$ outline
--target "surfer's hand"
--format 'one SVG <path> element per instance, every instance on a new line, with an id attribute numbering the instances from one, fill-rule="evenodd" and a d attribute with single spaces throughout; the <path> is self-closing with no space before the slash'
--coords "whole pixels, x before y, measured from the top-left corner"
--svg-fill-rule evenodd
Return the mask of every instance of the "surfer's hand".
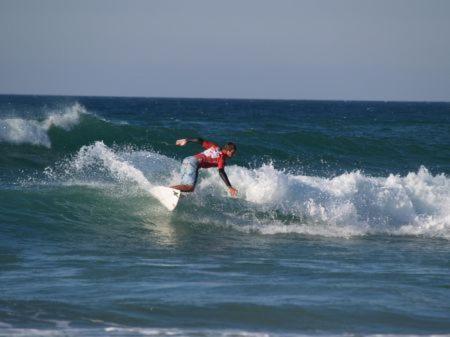
<path id="1" fill-rule="evenodd" d="M 238 193 L 238 190 L 232 187 L 229 187 L 228 192 L 229 190 L 229 194 L 233 197 L 236 198 Z"/>
<path id="2" fill-rule="evenodd" d="M 187 143 L 187 139 L 180 139 L 176 141 L 176 145 L 181 146 L 185 146 Z"/>

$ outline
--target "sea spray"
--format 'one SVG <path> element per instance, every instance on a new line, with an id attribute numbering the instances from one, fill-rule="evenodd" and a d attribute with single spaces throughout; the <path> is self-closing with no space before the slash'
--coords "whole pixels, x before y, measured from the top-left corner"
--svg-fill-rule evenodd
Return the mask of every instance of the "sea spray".
<path id="1" fill-rule="evenodd" d="M 363 234 L 402 234 L 434 236 L 450 238 L 450 179 L 443 174 L 433 176 L 424 166 L 417 173 L 411 172 L 404 177 L 390 174 L 387 178 L 366 176 L 359 171 L 347 173 L 331 178 L 314 177 L 288 174 L 278 171 L 272 167 L 264 166 L 255 170 L 237 167 L 230 168 L 230 179 L 238 182 L 238 187 L 242 196 L 265 209 L 275 209 L 288 216 L 306 217 L 306 223 L 286 222 L 292 226 L 285 225 L 275 226 L 270 223 L 248 226 L 264 233 L 294 232 L 298 233 L 345 236 Z M 202 185 L 218 184 L 209 177 Z M 254 192 L 260 187 L 259 194 Z"/>
<path id="2" fill-rule="evenodd" d="M 42 121 L 31 119 L 16 118 L 18 117 L 0 119 L 0 142 L 3 142 L 17 144 L 28 144 L 42 146 L 49 148 L 51 147 L 51 143 L 48 132 L 51 127 L 56 127 L 68 131 L 79 123 L 81 115 L 87 113 L 86 109 L 77 102 L 73 105 L 65 108 L 61 111 L 53 111 L 47 114 L 47 117 Z"/>
<path id="3" fill-rule="evenodd" d="M 391 174 L 387 177 L 374 177 L 365 175 L 359 171 L 350 172 L 330 178 L 291 174 L 275 168 L 270 163 L 251 169 L 235 165 L 227 166 L 229 178 L 239 190 L 239 198 L 234 200 L 227 197 L 226 190 L 216 171 L 212 169 L 202 171 L 196 191 L 181 202 L 180 214 L 188 218 L 197 218 L 199 222 L 210 223 L 221 226 L 226 225 L 242 231 L 255 231 L 264 234 L 291 233 L 344 237 L 373 234 L 408 235 L 421 235 L 435 237 L 450 238 L 450 180 L 445 174 L 433 175 L 424 167 L 405 176 Z M 58 180 L 83 185 L 110 181 L 126 189 L 134 186 L 144 192 L 154 185 L 168 185 L 179 180 L 179 161 L 154 152 L 129 148 L 113 149 L 99 141 L 91 145 L 84 146 L 59 169 Z M 201 217 L 188 213 L 182 204 L 200 206 Z M 54 170 L 48 169 L 48 175 L 54 174 Z"/>

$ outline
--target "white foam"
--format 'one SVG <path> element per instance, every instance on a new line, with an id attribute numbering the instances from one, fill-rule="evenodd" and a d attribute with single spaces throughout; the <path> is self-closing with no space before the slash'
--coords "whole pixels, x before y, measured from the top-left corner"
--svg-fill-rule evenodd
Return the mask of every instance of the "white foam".
<path id="1" fill-rule="evenodd" d="M 373 234 L 404 235 L 418 235 L 450 239 L 450 179 L 443 174 L 433 175 L 424 167 L 405 176 L 371 177 L 357 171 L 347 173 L 331 178 L 289 174 L 276 169 L 271 164 L 252 169 L 236 166 L 226 167 L 230 181 L 239 189 L 239 200 L 228 199 L 226 189 L 216 170 L 202 170 L 195 193 L 181 202 L 180 216 L 198 223 L 231 226 L 239 230 L 249 232 L 255 231 L 264 234 L 293 233 L 339 237 Z M 84 172 L 77 180 L 92 183 L 92 172 L 95 184 L 98 175 L 106 176 L 114 182 L 127 186 L 135 186 L 146 191 L 154 185 L 170 185 L 178 182 L 180 162 L 153 152 L 128 149 L 113 150 L 100 141 L 88 146 L 83 146 L 69 163 L 68 176 L 73 178 L 77 173 Z M 193 203 L 201 213 L 191 213 Z M 183 204 L 190 205 L 183 211 Z"/>
<path id="2" fill-rule="evenodd" d="M 51 145 L 51 143 L 47 133 L 47 129 L 44 128 L 40 122 L 33 120 L 26 120 L 19 118 L 9 118 L 7 119 L 0 120 L 0 142 L 6 142 L 16 144 L 24 144 L 41 145 L 49 148 Z"/>
<path id="3" fill-rule="evenodd" d="M 147 179 L 141 171 L 125 160 L 121 158 L 109 148 L 101 141 L 97 141 L 95 144 L 88 146 L 83 146 L 72 161 L 73 167 L 76 171 L 80 171 L 100 165 L 100 167 L 106 169 L 108 173 L 112 175 L 117 181 L 126 182 L 130 181 L 135 183 L 143 189 L 148 190 L 153 186 Z"/>
<path id="4" fill-rule="evenodd" d="M 272 165 L 264 165 L 256 170 L 235 166 L 228 167 L 227 171 L 231 182 L 238 188 L 240 197 L 249 203 L 244 206 L 251 209 L 241 213 L 240 218 L 230 222 L 229 217 L 223 217 L 219 222 L 230 224 L 241 230 L 259 232 L 263 234 L 293 233 L 345 237 L 370 234 L 408 235 L 421 235 L 431 237 L 438 237 L 450 239 L 450 179 L 443 174 L 433 176 L 425 167 L 421 167 L 418 172 L 411 172 L 405 176 L 393 175 L 386 177 L 371 177 L 363 174 L 359 171 L 350 172 L 331 178 L 289 174 L 275 169 Z M 223 184 L 215 171 L 211 170 L 199 184 L 199 190 L 208 193 L 219 193 L 225 196 Z M 265 217 L 261 217 L 260 212 L 265 213 Z"/>
<path id="5" fill-rule="evenodd" d="M 78 103 L 75 104 L 60 111 L 54 111 L 48 114 L 46 118 L 42 121 L 19 118 L 10 118 L 0 119 L 0 142 L 4 142 L 16 144 L 27 144 L 44 146 L 50 149 L 51 145 L 51 142 L 47 131 L 52 127 L 57 127 L 68 131 L 69 130 L 79 123 L 81 113 L 82 114 L 87 113 L 85 108 Z"/>
<path id="6" fill-rule="evenodd" d="M 292 334 L 277 334 L 262 332 L 256 332 L 233 330 L 223 330 L 201 329 L 189 329 L 167 328 L 133 328 L 111 327 L 107 327 L 104 331 L 111 333 L 119 333 L 128 336 L 127 334 L 141 336 L 173 336 L 177 337 L 186 336 L 203 336 L 207 337 L 211 336 L 224 337 L 255 337 L 286 336 L 286 337 L 295 336 Z"/>
<path id="7" fill-rule="evenodd" d="M 134 327 L 108 327 L 102 328 L 76 328 L 54 329 L 11 328 L 0 330 L 0 336 L 16 337 L 29 336 L 69 337 L 76 336 L 96 336 L 100 337 L 107 336 L 148 336 L 165 337 L 170 336 L 179 337 L 184 336 L 227 337 L 324 337 L 354 337 L 358 336 L 371 337 L 449 337 L 450 334 L 423 334 L 419 335 L 415 334 L 359 334 L 345 333 L 341 334 L 333 333 L 318 333 L 314 334 L 296 333 L 287 333 L 264 331 L 255 332 L 251 331 L 227 329 L 215 329 L 189 328 L 185 329 L 181 328 L 156 328 Z"/>

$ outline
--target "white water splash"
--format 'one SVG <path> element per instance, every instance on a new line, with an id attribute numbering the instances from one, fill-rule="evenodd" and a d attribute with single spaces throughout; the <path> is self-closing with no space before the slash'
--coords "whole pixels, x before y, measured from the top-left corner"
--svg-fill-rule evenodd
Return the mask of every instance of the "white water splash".
<path id="1" fill-rule="evenodd" d="M 88 146 L 83 146 L 79 151 L 73 160 L 72 164 L 76 171 L 82 171 L 91 167 L 100 165 L 102 167 L 117 180 L 122 182 L 126 182 L 128 181 L 136 183 L 140 187 L 147 190 L 153 186 L 147 179 L 141 171 L 125 160 L 121 158 L 116 154 L 101 141 L 97 141 L 94 145 Z"/>
<path id="2" fill-rule="evenodd" d="M 411 172 L 404 177 L 393 175 L 386 177 L 373 177 L 367 176 L 358 171 L 343 174 L 330 179 L 326 178 L 286 174 L 267 165 L 255 170 L 238 167 L 230 167 L 229 172 L 230 181 L 235 181 L 242 197 L 266 210 L 277 210 L 288 216 L 305 219 L 304 222 L 289 221 L 279 224 L 270 221 L 247 226 L 247 230 L 256 230 L 266 234 L 285 233 L 293 232 L 297 233 L 339 236 L 346 236 L 383 233 L 390 234 L 420 235 L 450 238 L 450 179 L 443 174 L 433 176 L 425 167 L 421 167 L 417 173 Z M 202 182 L 202 186 L 217 185 L 217 179 L 211 177 Z"/>
<path id="3" fill-rule="evenodd" d="M 130 337 L 148 336 L 159 337 L 196 337 L 200 336 L 207 337 L 450 337 L 450 334 L 361 334 L 343 333 L 345 334 L 331 333 L 319 333 L 313 334 L 297 333 L 265 331 L 251 331 L 232 329 L 182 328 L 130 327 L 108 326 L 107 327 L 85 328 L 34 328 L 16 328 L 8 327 L 0 330 L 0 336 L 17 337 L 32 337 L 36 336 L 55 337 L 73 337 L 78 336 L 109 337 L 113 336 Z"/>
<path id="4" fill-rule="evenodd" d="M 49 113 L 45 120 L 41 121 L 19 118 L 12 118 L 0 119 L 0 142 L 4 142 L 16 144 L 28 144 L 42 146 L 49 148 L 51 147 L 51 142 L 47 131 L 52 127 L 56 127 L 61 128 L 67 131 L 69 130 L 79 123 L 80 115 L 87 113 L 85 108 L 78 103 L 75 104 L 60 111 Z"/>
<path id="5" fill-rule="evenodd" d="M 450 239 L 450 179 L 443 174 L 433 176 L 424 166 L 417 172 L 411 172 L 405 176 L 393 175 L 386 177 L 370 177 L 358 171 L 347 173 L 331 178 L 288 174 L 275 168 L 271 165 L 264 165 L 259 168 L 252 169 L 236 166 L 227 167 L 228 176 L 239 192 L 239 200 L 234 200 L 227 197 L 226 190 L 215 169 L 203 170 L 196 191 L 181 203 L 180 214 L 187 219 L 200 223 L 231 226 L 239 230 L 248 232 L 255 231 L 263 234 L 294 233 L 340 237 L 374 234 L 403 235 L 419 235 Z M 74 172 L 84 172 L 79 180 L 92 183 L 92 172 L 102 177 L 106 177 L 126 186 L 130 184 L 146 191 L 153 185 L 165 185 L 177 183 L 180 163 L 163 155 L 148 151 L 135 151 L 131 149 L 114 151 L 101 142 L 82 147 L 74 158 L 70 159 L 68 176 L 72 177 Z M 197 207 L 200 212 L 195 214 L 183 208 L 183 204 Z"/>

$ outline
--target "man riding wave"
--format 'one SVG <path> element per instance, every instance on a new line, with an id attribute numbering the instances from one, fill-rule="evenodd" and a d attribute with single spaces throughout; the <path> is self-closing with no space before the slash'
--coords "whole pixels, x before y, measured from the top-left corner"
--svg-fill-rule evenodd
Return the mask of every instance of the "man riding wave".
<path id="1" fill-rule="evenodd" d="M 205 150 L 193 156 L 187 157 L 184 159 L 181 167 L 181 183 L 171 187 L 177 189 L 183 192 L 193 192 L 197 181 L 198 171 L 201 168 L 217 167 L 220 176 L 228 188 L 228 192 L 232 197 L 236 197 L 238 192 L 231 184 L 224 169 L 227 160 L 235 155 L 236 151 L 236 145 L 230 142 L 221 147 L 220 147 L 215 143 L 199 138 L 188 138 L 176 140 L 176 145 L 183 146 L 190 142 L 199 143 Z"/>

